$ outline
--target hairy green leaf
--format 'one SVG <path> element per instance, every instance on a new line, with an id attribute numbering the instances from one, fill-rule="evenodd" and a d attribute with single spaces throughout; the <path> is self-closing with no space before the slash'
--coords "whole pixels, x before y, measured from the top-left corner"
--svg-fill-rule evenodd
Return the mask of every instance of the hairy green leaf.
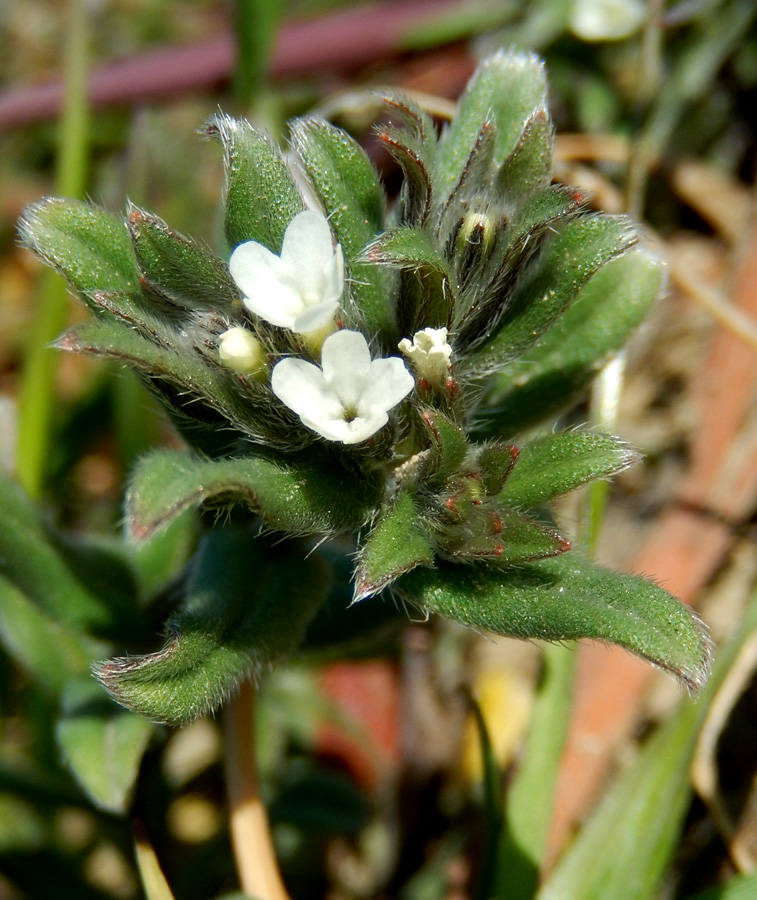
<path id="1" fill-rule="evenodd" d="M 210 365 L 206 363 L 186 336 L 180 336 L 169 346 L 161 346 L 132 330 L 121 325 L 100 320 L 81 323 L 64 334 L 55 344 L 60 349 L 110 359 L 133 366 L 140 371 L 174 414 L 181 428 L 184 418 L 199 429 L 206 425 L 228 446 L 244 434 L 254 441 L 296 450 L 296 439 L 303 445 L 312 438 L 302 428 L 297 434 L 291 429 L 283 429 L 280 408 L 274 404 L 267 384 L 238 376 L 220 365 Z"/>
<path id="2" fill-rule="evenodd" d="M 204 504 L 225 506 L 235 502 L 245 503 L 259 513 L 269 527 L 293 534 L 325 534 L 361 526 L 378 500 L 379 488 L 375 479 L 350 477 L 343 469 L 300 463 L 278 463 L 265 458 L 249 457 L 214 461 L 196 457 L 181 451 L 159 450 L 142 459 L 134 470 L 126 500 L 126 517 L 130 534 L 138 540 L 147 539 L 186 509 Z"/>
<path id="3" fill-rule="evenodd" d="M 502 165 L 497 176 L 496 185 L 505 200 L 512 202 L 521 201 L 549 184 L 552 174 L 552 157 L 554 141 L 554 133 L 551 119 L 546 109 L 542 108 L 535 111 L 526 123 L 517 144 Z"/>
<path id="4" fill-rule="evenodd" d="M 298 120 L 292 126 L 292 142 L 315 192 L 321 202 L 338 241 L 342 247 L 351 282 L 350 293 L 360 318 L 369 332 L 377 331 L 387 339 L 393 339 L 395 326 L 391 286 L 394 280 L 391 273 L 384 268 L 361 262 L 362 251 L 382 231 L 384 224 L 385 197 L 376 172 L 361 147 L 345 132 L 318 118 L 311 117 Z M 353 317 L 348 305 L 343 311 L 348 321 Z"/>
<path id="5" fill-rule="evenodd" d="M 585 483 L 615 474 L 635 464 L 641 458 L 629 445 L 617 437 L 591 432 L 562 432 L 544 436 L 531 441 L 520 448 L 517 461 L 498 498 L 506 505 L 521 509 L 529 509 L 571 491 Z"/>
<path id="6" fill-rule="evenodd" d="M 499 493 L 507 480 L 518 458 L 519 451 L 516 447 L 500 443 L 492 443 L 481 446 L 476 457 L 476 464 L 481 473 L 482 483 L 487 495 L 495 495 Z"/>
<path id="7" fill-rule="evenodd" d="M 33 250 L 49 265 L 58 270 L 87 302 L 89 293 L 97 290 L 134 291 L 138 289 L 138 275 L 130 240 L 123 219 L 99 207 L 79 201 L 61 198 L 48 198 L 27 208 L 20 222 L 19 230 L 23 244 Z"/>
<path id="8" fill-rule="evenodd" d="M 141 276 L 148 285 L 173 304 L 191 309 L 200 306 L 230 309 L 238 296 L 238 292 L 230 275 L 226 264 L 204 247 L 189 238 L 170 230 L 160 218 L 133 206 L 128 215 L 128 226 Z"/>
<path id="9" fill-rule="evenodd" d="M 408 492 L 401 491 L 377 522 L 367 539 L 361 551 L 357 567 L 354 600 L 361 600 L 379 591 L 402 574 L 419 565 L 432 565 L 434 558 L 433 549 L 426 535 L 413 498 Z"/>
<path id="10" fill-rule="evenodd" d="M 171 621 L 169 642 L 160 650 L 146 656 L 108 660 L 95 666 L 95 674 L 117 702 L 150 719 L 181 726 L 215 709 L 246 677 L 258 678 L 275 663 L 295 649 L 312 614 L 324 598 L 328 586 L 325 569 L 316 555 L 307 556 L 304 547 L 298 542 L 269 538 L 238 527 L 211 530 L 203 541 L 194 562 L 187 588 L 185 608 Z"/>
<path id="11" fill-rule="evenodd" d="M 566 552 L 571 545 L 552 528 L 525 516 L 514 510 L 483 503 L 480 507 L 472 506 L 468 512 L 461 511 L 461 522 L 453 524 L 445 524 L 438 527 L 436 535 L 440 548 L 456 561 L 474 562 L 487 562 L 491 564 L 508 565 L 518 562 L 544 559 Z M 453 496 L 448 502 L 455 503 L 457 498 Z M 457 502 L 455 509 L 460 510 L 462 504 Z"/>
<path id="12" fill-rule="evenodd" d="M 456 285 L 454 276 L 446 260 L 436 248 L 428 231 L 417 227 L 404 226 L 384 233 L 366 248 L 363 255 L 367 261 L 413 273 L 420 285 L 421 295 L 412 331 L 422 326 L 436 328 L 449 325 L 455 297 Z"/>
<path id="13" fill-rule="evenodd" d="M 386 96 L 384 100 L 390 111 L 400 117 L 404 124 L 398 127 L 391 124 L 383 127 L 378 134 L 380 140 L 402 168 L 404 178 L 401 193 L 402 220 L 414 225 L 422 225 L 426 220 L 430 211 L 432 196 L 432 177 L 437 139 L 433 120 L 422 110 L 405 97 Z"/>
<path id="14" fill-rule="evenodd" d="M 535 55 L 501 50 L 484 61 L 476 71 L 460 101 L 458 113 L 442 137 L 438 153 L 437 183 L 440 193 L 449 192 L 457 181 L 479 134 L 483 122 L 490 119 L 496 128 L 497 142 L 495 158 L 499 165 L 512 152 L 527 122 L 535 111 L 545 106 L 547 87 L 543 64 Z"/>
<path id="15" fill-rule="evenodd" d="M 226 178 L 225 197 L 225 229 L 226 237 L 230 250 L 245 241 L 257 241 L 276 253 L 280 252 L 285 231 L 292 219 L 306 207 L 293 177 L 278 148 L 271 139 L 245 120 L 219 114 L 211 119 L 206 130 L 208 136 L 218 137 L 223 146 Z"/>
<path id="16" fill-rule="evenodd" d="M 428 610 L 453 618 L 467 625 L 507 636 L 561 641 L 587 638 L 618 644 L 676 675 L 692 690 L 701 687 L 706 682 L 710 663 L 710 645 L 703 626 L 693 613 L 660 587 L 640 577 L 614 573 L 592 564 L 573 551 L 554 558 L 498 570 L 488 567 L 463 567 L 440 563 L 436 569 L 417 569 L 403 576 L 395 586 L 409 600 Z"/>
<path id="17" fill-rule="evenodd" d="M 466 458 L 470 447 L 464 432 L 445 415 L 436 410 L 428 409 L 422 411 L 421 420 L 426 427 L 431 443 L 427 454 L 420 462 L 418 473 L 419 480 L 430 487 L 441 487 L 449 478 L 458 473 Z"/>
<path id="18" fill-rule="evenodd" d="M 665 280 L 665 268 L 661 260 L 643 249 L 634 249 L 610 261 L 596 272 L 580 290 L 574 302 L 531 349 L 501 372 L 495 375 L 487 389 L 479 414 L 481 431 L 512 434 L 552 417 L 577 397 L 587 386 L 610 355 L 622 348 L 631 333 L 640 323 L 662 291 Z"/>
<path id="19" fill-rule="evenodd" d="M 472 354 L 460 360 L 461 369 L 472 374 L 482 374 L 500 369 L 520 356 L 541 337 L 576 300 L 582 287 L 603 266 L 633 246 L 637 237 L 626 218 L 597 215 L 568 221 L 549 241 L 545 249 L 518 284 L 493 336 L 480 345 Z"/>

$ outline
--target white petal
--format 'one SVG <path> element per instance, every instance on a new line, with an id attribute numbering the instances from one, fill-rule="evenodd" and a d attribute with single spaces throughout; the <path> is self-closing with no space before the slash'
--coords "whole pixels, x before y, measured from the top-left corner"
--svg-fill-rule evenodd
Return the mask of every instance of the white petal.
<path id="1" fill-rule="evenodd" d="M 271 376 L 271 388 L 278 398 L 288 407 L 298 414 L 309 427 L 313 427 L 312 422 L 327 421 L 334 418 L 343 417 L 343 409 L 337 398 L 327 384 L 320 369 L 315 365 L 304 360 L 293 358 L 286 358 L 278 363 L 273 369 Z"/>
<path id="2" fill-rule="evenodd" d="M 248 296 L 255 292 L 258 280 L 264 272 L 280 273 L 281 269 L 281 259 L 260 243 L 253 241 L 248 241 L 237 246 L 232 253 L 229 262 L 229 268 L 232 278 L 243 293 Z"/>
<path id="3" fill-rule="evenodd" d="M 320 281 L 324 266 L 334 255 L 334 251 L 330 228 L 326 219 L 323 215 L 312 210 L 305 210 L 294 217 L 286 230 L 282 246 L 281 259 L 293 267 L 302 282 L 311 285 L 314 280 Z"/>
<path id="4" fill-rule="evenodd" d="M 322 366 L 324 374 L 328 382 L 337 381 L 344 377 L 353 377 L 357 375 L 365 375 L 369 372 L 371 365 L 371 357 L 369 348 L 366 340 L 362 333 L 346 329 L 332 333 L 324 342 L 322 350 Z"/>
<path id="5" fill-rule="evenodd" d="M 337 301 L 324 302 L 314 306 L 306 307 L 294 319 L 292 323 L 289 327 L 294 331 L 300 334 L 306 334 L 310 332 L 316 331 L 325 326 L 332 320 L 339 305 Z"/>
<path id="6" fill-rule="evenodd" d="M 388 420 L 388 415 L 384 412 L 377 412 L 369 417 L 359 416 L 349 423 L 345 423 L 348 427 L 348 435 L 342 438 L 342 442 L 346 444 L 355 444 L 363 441 L 371 437 L 387 424 Z"/>
<path id="7" fill-rule="evenodd" d="M 274 272 L 261 270 L 261 274 L 251 294 L 243 296 L 243 302 L 246 308 L 273 325 L 293 329 L 297 316 L 303 312 L 303 304 L 300 295 L 288 285 L 275 276 Z"/>
<path id="8" fill-rule="evenodd" d="M 415 384 L 415 380 L 402 361 L 397 357 L 372 360 L 370 375 L 360 400 L 359 408 L 362 416 L 364 410 L 371 409 L 386 412 L 402 401 L 412 390 Z"/>
<path id="9" fill-rule="evenodd" d="M 344 262 L 343 253 L 341 245 L 337 245 L 336 249 L 333 256 L 326 264 L 323 271 L 323 296 L 324 300 L 332 300 L 337 303 L 341 297 L 344 290 Z"/>

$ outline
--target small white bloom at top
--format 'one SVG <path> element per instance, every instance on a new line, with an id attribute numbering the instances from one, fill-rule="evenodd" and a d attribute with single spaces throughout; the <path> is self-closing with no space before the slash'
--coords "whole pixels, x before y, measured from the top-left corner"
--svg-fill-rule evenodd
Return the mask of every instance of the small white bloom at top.
<path id="1" fill-rule="evenodd" d="M 247 329 L 241 326 L 234 326 L 221 334 L 218 339 L 218 352 L 221 362 L 228 368 L 241 374 L 257 374 L 267 367 L 266 353 L 259 340 Z"/>
<path id="2" fill-rule="evenodd" d="M 418 376 L 433 384 L 443 383 L 446 378 L 449 369 L 452 350 L 450 345 L 447 341 L 447 329 L 443 327 L 438 329 L 426 328 L 414 335 L 412 342 L 406 338 L 402 339 L 398 345 L 400 350 L 410 358 Z"/>
<path id="3" fill-rule="evenodd" d="M 294 217 L 285 231 L 280 257 L 256 241 L 245 242 L 234 248 L 229 261 L 230 274 L 243 294 L 242 301 L 247 309 L 269 323 L 304 334 L 326 328 L 333 318 L 344 289 L 344 263 L 341 245 L 334 247 L 328 222 L 321 213 L 307 209 Z"/>
<path id="4" fill-rule="evenodd" d="M 577 36 L 587 41 L 619 40 L 630 36 L 640 28 L 647 15 L 647 7 L 644 0 L 575 0 L 570 21 L 570 28 Z"/>
<path id="5" fill-rule="evenodd" d="M 320 367 L 305 360 L 291 357 L 281 360 L 272 370 L 271 387 L 277 397 L 300 417 L 304 425 L 326 439 L 347 444 L 356 444 L 366 440 L 387 424 L 389 411 L 406 397 L 414 387 L 414 378 L 399 357 L 372 359 L 366 339 L 359 331 L 341 330 L 329 335 L 323 343 Z"/>

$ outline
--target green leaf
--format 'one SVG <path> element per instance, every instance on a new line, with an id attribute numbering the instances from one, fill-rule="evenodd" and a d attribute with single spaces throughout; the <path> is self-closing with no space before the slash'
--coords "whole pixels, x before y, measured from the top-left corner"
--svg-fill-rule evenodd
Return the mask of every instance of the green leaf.
<path id="1" fill-rule="evenodd" d="M 104 652 L 103 644 L 78 633 L 72 628 L 54 620 L 43 612 L 20 590 L 4 577 L 0 576 L 0 642 L 11 658 L 49 693 L 56 695 L 60 693 L 69 679 L 87 675 L 91 661 Z"/>
<path id="2" fill-rule="evenodd" d="M 687 898 L 685 900 L 752 900 L 757 894 L 757 872 L 747 874 L 732 876 L 726 883 L 719 885 Z"/>
<path id="3" fill-rule="evenodd" d="M 510 315 L 509 309 L 514 301 L 511 297 L 513 286 L 528 262 L 541 248 L 545 237 L 555 232 L 557 223 L 577 214 L 584 197 L 572 188 L 560 185 L 551 187 L 535 194 L 522 204 L 506 227 L 499 229 L 494 249 L 482 272 L 478 273 L 481 263 L 472 262 L 472 271 L 466 283 L 467 290 L 461 292 L 455 315 L 455 344 L 460 352 L 465 352 L 487 340 L 498 331 L 500 321 Z"/>
<path id="4" fill-rule="evenodd" d="M 495 495 L 499 493 L 508 478 L 518 458 L 518 448 L 500 443 L 491 443 L 481 447 L 477 453 L 476 464 L 481 471 L 481 480 L 487 495 Z"/>
<path id="5" fill-rule="evenodd" d="M 241 528 L 215 529 L 204 538 L 193 565 L 183 610 L 170 622 L 170 640 L 161 650 L 146 656 L 110 660 L 96 665 L 95 674 L 118 703 L 150 719 L 174 725 L 184 725 L 218 707 L 239 682 L 248 677 L 256 678 L 297 647 L 308 621 L 325 596 L 327 585 L 325 570 L 316 556 L 306 556 L 306 548 L 298 542 L 270 539 Z"/>
<path id="6" fill-rule="evenodd" d="M 146 290 L 139 293 L 124 291 L 103 291 L 97 290 L 88 295 L 88 304 L 93 311 L 99 314 L 97 319 L 105 328 L 112 324 L 119 324 L 133 330 L 157 346 L 170 349 L 174 344 L 180 344 L 185 342 L 177 329 L 162 312 L 158 303 L 149 304 Z"/>
<path id="7" fill-rule="evenodd" d="M 86 301 L 88 293 L 98 290 L 114 290 L 133 291 L 138 289 L 138 276 L 130 240 L 123 219 L 96 206 L 79 201 L 60 198 L 48 198 L 27 208 L 20 222 L 19 231 L 23 244 L 33 250 L 48 264 L 60 272 Z"/>
<path id="8" fill-rule="evenodd" d="M 144 540 L 166 525 L 187 508 L 208 504 L 224 507 L 240 501 L 253 508 L 271 528 L 293 534 L 326 534 L 360 526 L 378 501 L 379 487 L 375 479 L 351 477 L 333 466 L 328 471 L 321 465 L 277 463 L 265 458 L 250 457 L 214 461 L 196 457 L 181 451 L 159 450 L 140 460 L 134 472 L 126 498 L 126 518 L 130 534 L 138 540 Z"/>
<path id="9" fill-rule="evenodd" d="M 128 227 L 141 274 L 148 286 L 177 306 L 191 309 L 199 306 L 230 309 L 238 296 L 238 292 L 230 275 L 226 264 L 204 247 L 188 238 L 171 230 L 160 218 L 132 206 L 129 212 Z"/>
<path id="10" fill-rule="evenodd" d="M 0 575 L 36 604 L 43 615 L 73 628 L 104 628 L 111 622 L 112 614 L 109 605 L 87 589 L 52 542 L 36 513 L 35 509 L 22 490 L 8 477 L 0 474 L 0 507 L 3 517 L 0 527 Z"/>
<path id="11" fill-rule="evenodd" d="M 141 542 L 132 547 L 133 559 L 146 595 L 150 596 L 166 586 L 169 581 L 174 578 L 187 562 L 196 545 L 199 531 L 198 518 L 195 510 L 189 509 L 172 520 L 164 527 L 152 535 L 150 540 Z"/>
<path id="12" fill-rule="evenodd" d="M 419 464 L 418 479 L 424 486 L 440 487 L 451 477 L 459 472 L 468 454 L 470 447 L 464 432 L 451 420 L 437 410 L 426 409 L 421 412 L 421 420 L 427 431 L 430 439 L 429 453 Z"/>
<path id="13" fill-rule="evenodd" d="M 552 158 L 554 142 L 554 131 L 551 119 L 547 110 L 543 108 L 535 111 L 526 123 L 517 144 L 502 165 L 497 176 L 496 185 L 497 189 L 506 200 L 512 203 L 519 202 L 548 185 L 552 174 Z"/>
<path id="14" fill-rule="evenodd" d="M 258 241 L 278 255 L 287 226 L 297 214 L 306 208 L 292 175 L 275 144 L 265 135 L 245 120 L 219 114 L 211 119 L 206 129 L 206 135 L 219 138 L 223 146 L 226 178 L 225 201 L 225 233 L 230 250 L 245 241 Z"/>
<path id="15" fill-rule="evenodd" d="M 702 624 L 694 614 L 664 590 L 643 578 L 610 572 L 592 564 L 573 551 L 554 558 L 500 570 L 489 567 L 463 567 L 442 563 L 435 569 L 417 569 L 403 576 L 395 587 L 411 601 L 425 609 L 457 620 L 467 625 L 507 636 L 560 641 L 588 638 L 618 644 L 676 675 L 691 689 L 701 687 L 707 679 L 710 662 L 710 645 Z"/>
<path id="16" fill-rule="evenodd" d="M 68 685 L 62 699 L 63 714 L 56 724 L 56 739 L 64 761 L 87 794 L 98 808 L 117 814 L 127 813 L 142 757 L 154 728 L 150 722 L 117 706 L 103 694 L 101 687 L 89 677 L 84 681 L 74 681 Z"/>
<path id="17" fill-rule="evenodd" d="M 576 300 L 582 287 L 604 265 L 630 248 L 638 238 L 626 218 L 596 215 L 567 222 L 559 232 L 550 239 L 537 264 L 532 265 L 517 285 L 505 313 L 492 337 L 468 356 L 460 359 L 460 368 L 467 373 L 483 374 L 500 369 L 518 357 L 542 336 Z"/>
<path id="18" fill-rule="evenodd" d="M 405 124 L 398 127 L 391 124 L 384 126 L 377 135 L 388 151 L 402 168 L 403 178 L 400 201 L 402 210 L 402 221 L 421 226 L 429 215 L 432 196 L 432 175 L 437 139 L 433 120 L 421 109 L 405 97 L 385 96 L 384 101 L 390 112 L 399 116 Z"/>
<path id="19" fill-rule="evenodd" d="M 447 524 L 438 528 L 437 540 L 444 553 L 458 561 L 481 562 L 486 561 L 492 564 L 509 565 L 516 562 L 540 560 L 566 552 L 570 547 L 569 543 L 553 529 L 541 523 L 522 515 L 514 510 L 483 503 L 464 511 L 462 502 L 453 496 L 452 502 L 457 501 L 456 508 L 461 513 L 461 521 L 453 525 Z"/>
<path id="20" fill-rule="evenodd" d="M 385 268 L 367 264 L 361 258 L 363 250 L 384 228 L 385 197 L 376 172 L 361 147 L 345 132 L 320 119 L 311 117 L 297 120 L 292 126 L 291 140 L 314 190 L 322 205 L 337 239 L 343 250 L 346 265 L 351 279 L 350 292 L 359 316 L 368 332 L 378 332 L 387 340 L 394 340 L 395 323 L 392 299 L 393 276 Z M 349 321 L 353 312 L 347 307 L 342 310 Z"/>
<path id="21" fill-rule="evenodd" d="M 478 879 L 474 896 L 477 900 L 489 900 L 493 896 L 490 887 L 497 860 L 497 843 L 502 824 L 503 788 L 503 776 L 493 749 L 483 714 L 475 698 L 471 698 L 470 703 L 477 732 L 483 766 L 484 820 L 483 826 L 484 836 Z"/>
<path id="22" fill-rule="evenodd" d="M 456 282 L 446 260 L 436 248 L 428 231 L 418 227 L 404 226 L 386 232 L 366 247 L 362 257 L 368 262 L 412 272 L 418 280 L 421 288 L 421 299 L 411 329 L 411 333 L 422 326 L 436 328 L 449 325 L 451 310 L 454 306 Z"/>
<path id="23" fill-rule="evenodd" d="M 64 334 L 54 345 L 60 349 L 113 360 L 133 366 L 149 378 L 150 383 L 170 410 L 175 413 L 180 427 L 185 423 L 181 419 L 194 420 L 199 428 L 205 427 L 224 436 L 227 430 L 226 445 L 232 445 L 241 434 L 257 441 L 294 450 L 295 433 L 281 428 L 281 418 L 273 406 L 272 396 L 267 385 L 254 380 L 238 377 L 220 365 L 208 365 L 186 336 L 179 336 L 172 346 L 161 346 L 130 329 L 118 324 L 99 320 L 79 324 Z M 296 434 L 304 445 L 311 438 L 302 431 Z M 226 425 L 224 419 L 235 427 L 239 433 L 235 435 Z"/>
<path id="24" fill-rule="evenodd" d="M 577 397 L 589 384 L 609 356 L 622 348 L 631 332 L 639 325 L 661 292 L 665 281 L 664 263 L 644 249 L 635 249 L 607 262 L 581 289 L 575 301 L 530 350 L 492 379 L 478 414 L 482 422 L 478 427 L 483 431 L 512 434 L 552 417 Z"/>
<path id="25" fill-rule="evenodd" d="M 378 520 L 361 550 L 356 573 L 354 601 L 358 601 L 378 592 L 402 574 L 419 565 L 432 566 L 434 558 L 433 549 L 426 535 L 413 498 L 409 493 L 401 490 L 390 506 Z"/>
<path id="26" fill-rule="evenodd" d="M 712 679 L 696 705 L 685 699 L 677 714 L 658 729 L 643 745 L 633 764 L 624 771 L 603 798 L 595 811 L 537 896 L 538 900 L 600 900 L 649 900 L 658 895 L 659 884 L 677 846 L 690 802 L 691 792 L 689 770 L 701 726 L 718 690 L 745 643 L 753 639 L 757 625 L 757 595 L 752 597 L 745 618 L 733 639 L 719 649 Z"/>
<path id="27" fill-rule="evenodd" d="M 545 106 L 547 88 L 543 63 L 533 54 L 522 53 L 500 50 L 481 64 L 468 85 L 460 101 L 458 113 L 442 137 L 439 147 L 437 170 L 437 188 L 442 194 L 450 192 L 458 180 L 478 136 L 483 122 L 489 120 L 494 123 L 497 139 L 495 158 L 500 165 L 513 150 L 527 122 L 537 110 Z"/>
<path id="28" fill-rule="evenodd" d="M 504 823 L 496 854 L 496 867 L 487 897 L 506 897 L 510 900 L 533 900 L 547 845 L 560 763 L 572 709 L 573 680 L 577 657 L 573 646 L 548 645 L 544 649 L 542 670 L 525 744 L 516 773 L 508 787 L 504 808 Z"/>
<path id="29" fill-rule="evenodd" d="M 517 461 L 498 498 L 506 505 L 525 510 L 567 493 L 588 482 L 613 475 L 637 463 L 641 457 L 628 444 L 617 437 L 590 432 L 561 432 L 534 439 L 520 448 Z"/>

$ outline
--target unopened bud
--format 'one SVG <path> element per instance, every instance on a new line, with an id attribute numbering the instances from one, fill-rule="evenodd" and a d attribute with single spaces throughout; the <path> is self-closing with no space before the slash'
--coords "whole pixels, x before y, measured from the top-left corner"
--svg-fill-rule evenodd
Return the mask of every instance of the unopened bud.
<path id="1" fill-rule="evenodd" d="M 234 326 L 220 335 L 218 342 L 218 352 L 221 362 L 228 368 L 240 374 L 255 375 L 267 369 L 268 365 L 265 351 L 259 340 L 247 329 L 241 326 Z"/>

